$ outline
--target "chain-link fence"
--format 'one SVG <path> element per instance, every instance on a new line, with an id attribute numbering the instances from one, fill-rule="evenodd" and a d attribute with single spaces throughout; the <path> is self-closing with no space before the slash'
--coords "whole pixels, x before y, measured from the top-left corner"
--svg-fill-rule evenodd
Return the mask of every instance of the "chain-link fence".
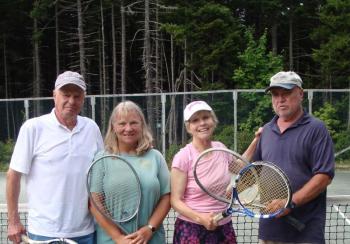
<path id="1" fill-rule="evenodd" d="M 155 138 L 155 147 L 170 158 L 175 151 L 189 139 L 183 124 L 183 107 L 192 100 L 204 100 L 212 106 L 219 120 L 219 125 L 215 133 L 216 139 L 223 141 L 228 147 L 242 153 L 253 137 L 255 129 L 272 119 L 273 113 L 270 96 L 265 94 L 263 90 L 220 90 L 214 91 L 178 93 L 110 95 L 87 96 L 82 114 L 95 120 L 104 134 L 112 110 L 117 103 L 123 100 L 131 100 L 140 105 L 146 116 Z M 343 163 L 349 161 L 350 155 L 349 149 L 350 143 L 350 89 L 327 90 L 305 89 L 304 94 L 304 106 L 305 110 L 322 119 L 327 125 L 334 141 L 337 154 L 337 163 Z M 0 141 L 5 142 L 9 139 L 15 141 L 21 124 L 27 119 L 50 112 L 54 105 L 52 98 L 27 98 L 25 99 L 0 99 L 0 106 L 1 116 Z"/>

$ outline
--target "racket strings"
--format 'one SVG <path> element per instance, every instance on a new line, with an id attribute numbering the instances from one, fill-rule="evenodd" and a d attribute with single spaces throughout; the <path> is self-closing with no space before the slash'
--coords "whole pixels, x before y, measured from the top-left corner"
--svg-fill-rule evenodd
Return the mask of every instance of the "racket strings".
<path id="1" fill-rule="evenodd" d="M 93 202 L 98 210 L 103 214 L 114 221 L 119 222 L 125 222 L 133 218 L 137 214 L 141 197 L 140 185 L 136 174 L 127 163 L 120 159 L 115 157 L 111 157 L 107 160 L 101 160 L 101 162 L 96 163 L 90 168 L 89 173 L 88 188 Z"/>
<path id="2" fill-rule="evenodd" d="M 234 184 L 234 180 L 239 171 L 244 167 L 244 164 L 231 154 L 223 151 L 212 151 L 202 157 L 197 163 L 195 167 L 197 176 L 196 178 L 202 186 L 202 190 L 203 189 L 210 195 L 217 199 L 225 202 L 229 202 L 232 196 L 232 188 Z"/>
<path id="3" fill-rule="evenodd" d="M 277 169 L 270 165 L 266 164 L 261 164 L 261 165 L 257 163 L 244 172 L 238 180 L 237 185 L 238 197 L 243 205 L 248 208 L 253 212 L 257 214 L 271 214 L 281 210 L 286 207 L 289 201 L 290 194 L 289 191 L 289 186 L 283 175 Z"/>
<path id="4" fill-rule="evenodd" d="M 112 192 L 109 190 L 103 193 L 103 199 L 99 199 L 104 201 L 104 207 L 110 216 L 112 216 L 116 221 L 121 222 L 128 220 L 134 214 L 138 207 L 137 200 L 139 196 L 136 188 L 130 187 L 136 183 L 131 183 L 130 185 L 126 184 L 118 186 L 118 190 Z"/>

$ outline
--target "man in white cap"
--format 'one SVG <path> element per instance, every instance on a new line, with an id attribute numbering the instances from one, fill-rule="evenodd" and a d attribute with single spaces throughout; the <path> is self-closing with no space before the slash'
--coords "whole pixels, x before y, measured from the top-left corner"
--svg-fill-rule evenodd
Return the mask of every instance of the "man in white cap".
<path id="1" fill-rule="evenodd" d="M 334 156 L 332 139 L 323 122 L 313 117 L 303 110 L 302 105 L 303 98 L 302 79 L 294 72 L 290 71 L 286 72 L 282 71 L 274 75 L 270 80 L 270 84 L 266 91 L 271 94 L 272 101 L 272 105 L 276 115 L 271 121 L 264 126 L 253 160 L 266 160 L 274 163 L 284 170 L 290 181 L 293 193 L 292 204 L 282 214 L 280 218 L 270 219 L 261 219 L 259 227 L 259 244 L 292 243 L 316 243 L 321 244 L 325 243 L 324 235 L 325 229 L 326 205 L 326 190 L 331 181 L 334 176 Z M 299 220 L 301 223 L 305 224 L 304 230 L 299 231 L 282 218 L 288 214 Z"/>
<path id="2" fill-rule="evenodd" d="M 32 240 L 47 240 L 55 238 L 70 238 L 81 244 L 92 244 L 94 240 L 94 224 L 93 219 L 88 210 L 88 196 L 85 187 L 85 174 L 96 152 L 103 148 L 103 140 L 99 129 L 96 123 L 90 119 L 79 115 L 85 99 L 86 85 L 82 76 L 77 72 L 66 71 L 57 77 L 53 94 L 55 106 L 51 113 L 27 120 L 21 127 L 14 150 L 7 175 L 7 184 L 6 188 L 8 212 L 8 239 L 15 243 L 20 243 L 22 234 L 28 234 Z M 20 190 L 20 180 L 23 173 L 26 179 L 26 188 L 28 203 L 28 231 L 21 222 L 18 210 L 18 201 Z"/>

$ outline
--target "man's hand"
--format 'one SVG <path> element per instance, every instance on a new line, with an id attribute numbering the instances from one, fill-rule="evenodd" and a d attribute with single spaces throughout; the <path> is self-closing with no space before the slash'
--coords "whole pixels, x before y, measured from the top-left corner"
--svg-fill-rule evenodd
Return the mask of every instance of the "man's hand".
<path id="1" fill-rule="evenodd" d="M 26 230 L 22 223 L 19 221 L 17 221 L 14 223 L 9 222 L 8 227 L 8 239 L 14 243 L 17 244 L 21 242 L 21 236 L 24 234 L 26 234 Z"/>
<path id="2" fill-rule="evenodd" d="M 270 213 L 274 213 L 281 209 L 284 209 L 280 214 L 276 216 L 277 218 L 282 217 L 290 213 L 292 209 L 286 208 L 285 209 L 286 201 L 285 199 L 275 199 L 270 202 L 269 202 L 265 208 L 266 212 Z"/>

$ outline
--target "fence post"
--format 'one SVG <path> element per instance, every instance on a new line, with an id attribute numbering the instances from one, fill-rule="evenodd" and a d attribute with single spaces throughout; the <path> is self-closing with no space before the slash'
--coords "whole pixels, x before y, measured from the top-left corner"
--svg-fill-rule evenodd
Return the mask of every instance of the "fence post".
<path id="1" fill-rule="evenodd" d="M 308 90 L 308 102 L 309 110 L 309 114 L 312 115 L 312 106 L 313 94 L 313 90 Z"/>
<path id="2" fill-rule="evenodd" d="M 166 140 L 165 135 L 165 128 L 166 124 L 165 119 L 166 121 L 165 111 L 166 99 L 166 95 L 162 93 L 161 96 L 162 112 L 162 125 L 161 129 L 162 143 L 162 152 L 165 158 L 166 148 L 166 147 L 165 140 Z"/>
<path id="3" fill-rule="evenodd" d="M 26 98 L 24 101 L 25 115 L 25 120 L 28 120 L 29 118 L 29 102 Z"/>
<path id="4" fill-rule="evenodd" d="M 95 104 L 96 104 L 95 100 L 95 96 L 91 96 L 90 99 L 91 111 L 92 121 L 93 119 L 96 123 L 95 118 Z"/>
<path id="5" fill-rule="evenodd" d="M 233 110 L 234 116 L 234 151 L 237 151 L 237 102 L 238 94 L 237 90 L 234 90 L 233 93 L 233 104 L 234 106 L 233 105 L 234 112 Z"/>

